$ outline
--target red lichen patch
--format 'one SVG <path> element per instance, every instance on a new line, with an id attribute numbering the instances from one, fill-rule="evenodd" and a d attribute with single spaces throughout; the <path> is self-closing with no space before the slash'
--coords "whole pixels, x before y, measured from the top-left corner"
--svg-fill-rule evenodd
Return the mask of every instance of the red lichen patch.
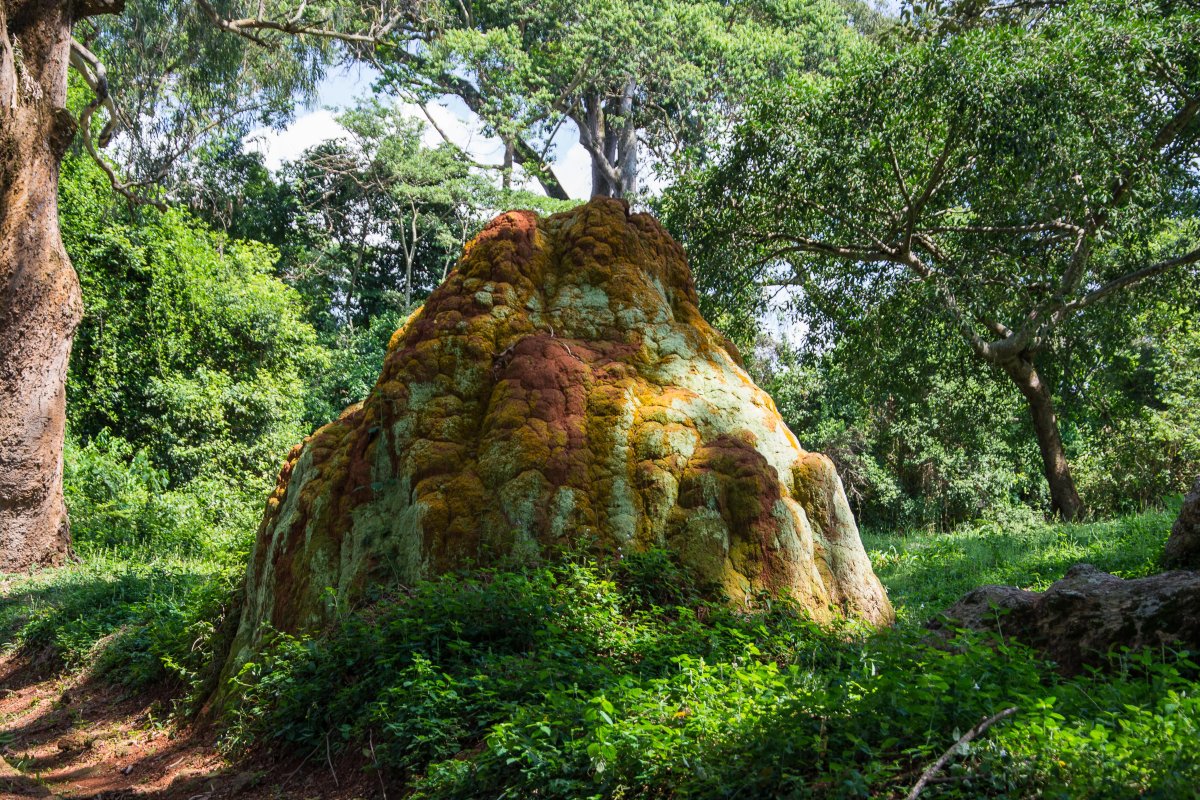
<path id="1" fill-rule="evenodd" d="M 526 337 L 516 344 L 495 388 L 493 403 L 483 435 L 484 446 L 497 440 L 513 441 L 511 474 L 518 474 L 526 469 L 537 469 L 554 485 L 585 486 L 588 457 L 586 429 L 587 400 L 592 378 L 588 361 L 597 355 L 582 343 L 554 338 L 548 335 Z"/>
<path id="2" fill-rule="evenodd" d="M 502 214 L 493 220 L 470 242 L 465 246 L 462 260 L 467 261 L 476 250 L 489 246 L 500 251 L 489 259 L 497 263 L 509 263 L 519 268 L 528 262 L 533 253 L 534 239 L 538 225 L 538 218 L 535 212 L 524 210 L 514 210 Z"/>
<path id="3" fill-rule="evenodd" d="M 755 448 L 749 435 L 723 435 L 697 449 L 684 471 L 679 490 L 679 505 L 684 508 L 715 507 L 726 522 L 731 535 L 730 559 L 739 574 L 757 578 L 758 588 L 778 591 L 793 576 L 784 574 L 776 554 L 780 546 L 777 541 L 778 525 L 774 518 L 775 507 L 783 495 L 778 473 Z"/>

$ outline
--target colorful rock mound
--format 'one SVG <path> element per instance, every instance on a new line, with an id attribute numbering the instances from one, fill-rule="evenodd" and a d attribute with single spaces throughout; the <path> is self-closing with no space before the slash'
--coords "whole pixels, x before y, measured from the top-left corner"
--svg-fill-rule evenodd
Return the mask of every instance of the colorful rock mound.
<path id="1" fill-rule="evenodd" d="M 598 200 L 544 220 L 520 210 L 499 216 L 468 246 L 456 269 L 392 338 L 381 375 L 369 398 L 292 449 L 257 536 L 233 658 L 252 652 L 266 624 L 283 631 L 310 629 L 350 606 L 370 583 L 405 584 L 462 566 L 535 561 L 566 549 L 589 548 L 601 556 L 659 547 L 673 551 L 700 581 L 720 585 L 733 601 L 788 592 L 821 620 L 842 613 L 882 625 L 893 619 L 890 604 L 868 561 L 836 471 L 825 456 L 803 451 L 767 395 L 752 383 L 727 340 L 702 319 L 683 251 L 650 215 L 630 213 L 622 201 Z"/>

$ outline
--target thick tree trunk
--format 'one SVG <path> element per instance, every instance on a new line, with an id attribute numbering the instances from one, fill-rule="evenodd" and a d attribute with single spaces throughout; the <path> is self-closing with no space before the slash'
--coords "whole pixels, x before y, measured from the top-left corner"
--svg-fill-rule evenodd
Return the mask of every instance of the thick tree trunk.
<path id="1" fill-rule="evenodd" d="M 64 249 L 58 225 L 57 196 L 60 161 L 76 129 L 65 103 L 73 15 L 119 10 L 117 3 L 72 3 L 59 0 L 0 0 L 0 571 L 13 571 L 62 561 L 69 552 L 69 528 L 62 490 L 62 464 L 65 421 L 65 383 L 73 334 L 83 312 L 79 282 Z"/>
<path id="2" fill-rule="evenodd" d="M 610 101 L 598 96 L 587 97 L 584 102 L 585 114 L 573 117 L 580 132 L 580 141 L 591 157 L 592 196 L 624 198 L 636 194 L 638 190 L 639 145 L 636 128 L 631 118 L 636 84 L 631 80 L 625 88 L 614 109 L 609 108 Z"/>
<path id="3" fill-rule="evenodd" d="M 1042 380 L 1031 361 L 1019 358 L 1000 365 L 1017 386 L 1026 400 L 1039 445 L 1043 464 L 1043 471 L 1050 489 L 1052 510 L 1066 520 L 1076 520 L 1082 515 L 1083 505 L 1075 486 L 1060 435 L 1052 396 L 1048 387 Z"/>
<path id="4" fill-rule="evenodd" d="M 634 98 L 637 86 L 634 80 L 630 79 L 625 87 L 619 108 L 622 119 L 620 135 L 618 141 L 618 153 L 616 165 L 620 180 L 619 197 L 627 197 L 636 195 L 639 189 L 638 179 L 639 159 L 637 130 L 633 118 Z"/>

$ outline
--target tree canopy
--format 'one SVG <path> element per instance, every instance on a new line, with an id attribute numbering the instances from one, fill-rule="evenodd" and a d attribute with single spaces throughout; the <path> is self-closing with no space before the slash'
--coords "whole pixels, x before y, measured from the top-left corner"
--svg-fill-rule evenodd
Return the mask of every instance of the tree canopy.
<path id="1" fill-rule="evenodd" d="M 721 160 L 677 196 L 696 254 L 720 261 L 728 279 L 795 286 L 819 320 L 853 320 L 894 292 L 919 298 L 919 307 L 952 323 L 975 356 L 1006 371 L 1026 396 L 1038 432 L 1056 509 L 1073 517 L 1079 510 L 1049 394 L 1034 365 L 1062 325 L 1111 296 L 1168 273 L 1195 269 L 1200 253 L 1194 217 L 1200 190 L 1195 163 L 1200 154 L 1200 15 L 1186 3 L 1077 1 L 1026 5 L 1002 15 L 986 4 L 971 4 L 933 16 L 908 34 L 858 49 L 830 78 L 811 77 L 758 105 Z"/>
<path id="2" fill-rule="evenodd" d="M 379 53 L 387 87 L 419 102 L 456 96 L 508 145 L 510 158 L 539 180 L 550 197 L 567 198 L 548 160 L 552 137 L 569 120 L 578 129 L 580 142 L 592 158 L 592 195 L 638 195 L 641 176 L 649 170 L 675 176 L 703 161 L 753 93 L 831 64 L 856 42 L 860 29 L 872 30 L 880 21 L 866 6 L 853 0 L 744 0 L 732 4 L 713 0 L 615 0 L 508 2 L 430 2 L 411 25 L 396 30 L 391 46 Z"/>

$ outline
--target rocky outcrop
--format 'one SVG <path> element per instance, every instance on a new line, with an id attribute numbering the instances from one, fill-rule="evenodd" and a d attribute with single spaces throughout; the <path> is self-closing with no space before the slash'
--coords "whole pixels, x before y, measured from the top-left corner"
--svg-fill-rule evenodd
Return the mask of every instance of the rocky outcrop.
<path id="1" fill-rule="evenodd" d="M 371 584 L 405 584 L 465 565 L 523 563 L 586 547 L 600 557 L 653 547 L 668 548 L 702 581 L 716 583 L 737 604 L 763 594 L 790 594 L 820 619 L 846 613 L 880 625 L 893 619 L 890 604 L 867 559 L 838 477 L 828 458 L 803 451 L 766 394 L 749 379 L 731 345 L 697 311 L 697 296 L 682 250 L 649 215 L 633 214 L 619 201 L 599 200 L 544 220 L 529 211 L 502 214 L 468 245 L 456 269 L 392 338 L 379 381 L 366 400 L 292 450 L 269 502 L 252 557 L 234 659 L 254 650 L 266 625 L 286 632 L 311 628 L 357 602 Z"/>
<path id="2" fill-rule="evenodd" d="M 1179 515 L 1173 526 L 1162 556 L 1162 564 L 1167 569 L 1185 569 L 1200 570 L 1200 478 L 1197 479 L 1190 493 L 1186 496 Z"/>
<path id="3" fill-rule="evenodd" d="M 1135 650 L 1145 647 L 1200 650 L 1200 572 L 1174 571 L 1139 579 L 1124 580 L 1086 564 L 1076 565 L 1042 594 L 1004 586 L 984 586 L 969 593 L 944 613 L 944 617 L 930 627 L 948 635 L 955 627 L 986 631 L 1033 646 L 1067 673 L 1076 673 L 1085 665 L 1103 665 L 1108 651 L 1125 647 Z"/>

